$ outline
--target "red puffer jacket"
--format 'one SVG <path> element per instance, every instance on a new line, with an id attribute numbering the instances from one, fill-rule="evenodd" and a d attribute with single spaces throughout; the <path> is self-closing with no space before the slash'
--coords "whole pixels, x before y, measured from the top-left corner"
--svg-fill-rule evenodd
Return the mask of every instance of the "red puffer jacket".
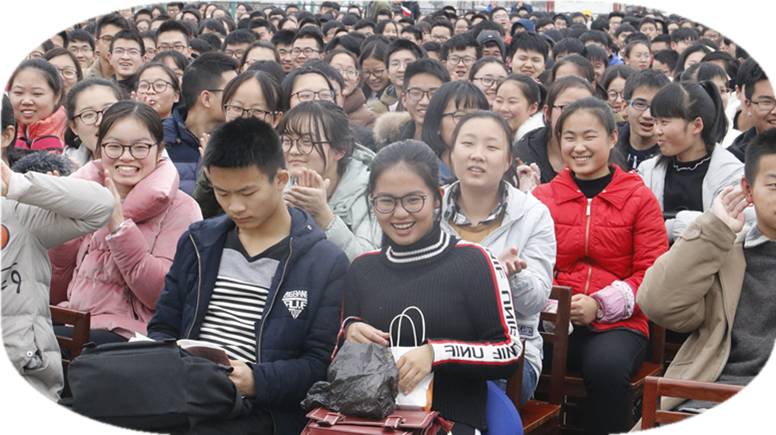
<path id="1" fill-rule="evenodd" d="M 618 280 L 626 282 L 636 294 L 646 271 L 660 255 L 668 250 L 667 238 L 660 207 L 655 197 L 636 173 L 623 171 L 615 166 L 612 182 L 594 198 L 586 198 L 575 182 L 569 169 L 562 171 L 549 183 L 538 186 L 532 193 L 548 207 L 554 220 L 557 243 L 557 255 L 555 269 L 555 283 L 572 287 L 574 293 L 593 294 Z M 611 323 L 592 322 L 591 328 L 602 331 L 623 327 L 638 331 L 648 336 L 647 318 L 636 304 L 631 318 Z"/>

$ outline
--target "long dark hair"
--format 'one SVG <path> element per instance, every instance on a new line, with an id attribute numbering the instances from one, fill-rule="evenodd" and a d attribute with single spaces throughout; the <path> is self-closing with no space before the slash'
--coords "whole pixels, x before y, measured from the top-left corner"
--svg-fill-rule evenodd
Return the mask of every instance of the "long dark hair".
<path id="1" fill-rule="evenodd" d="M 707 153 L 711 154 L 716 144 L 722 141 L 727 131 L 728 123 L 723 107 L 723 103 L 717 87 L 710 81 L 703 81 L 699 82 L 692 82 L 672 83 L 662 88 L 653 98 L 650 109 L 653 117 L 670 118 L 679 118 L 689 122 L 700 117 L 703 123 L 703 129 L 701 133 L 701 137 L 705 145 Z"/>
<path id="2" fill-rule="evenodd" d="M 489 110 L 489 104 L 486 97 L 482 91 L 469 81 L 462 80 L 445 83 L 439 87 L 431 99 L 428 106 L 423 125 L 422 140 L 439 156 L 453 144 L 445 144 L 441 136 L 441 129 L 443 114 L 448 103 L 452 100 L 456 108 L 471 108 L 483 110 Z"/>
<path id="3" fill-rule="evenodd" d="M 344 152 L 344 157 L 338 161 L 337 173 L 342 176 L 347 166 L 348 159 L 352 154 L 355 141 L 349 123 L 349 118 L 342 108 L 331 102 L 325 101 L 309 101 L 301 103 L 286 113 L 278 127 L 278 132 L 282 135 L 292 132 L 300 135 L 309 133 L 314 143 L 314 149 L 324 161 L 325 166 L 326 155 L 322 143 L 328 143 L 332 149 Z M 326 136 L 321 136 L 321 129 Z"/>
<path id="4" fill-rule="evenodd" d="M 151 107 L 147 104 L 129 100 L 125 100 L 117 102 L 105 111 L 97 133 L 97 147 L 100 147 L 105 136 L 110 130 L 116 122 L 126 118 L 133 118 L 141 122 L 152 136 L 154 140 L 158 145 L 159 153 L 161 153 L 164 147 L 163 139 L 164 133 L 161 119 L 158 113 Z"/>
<path id="5" fill-rule="evenodd" d="M 442 198 L 439 188 L 439 161 L 436 155 L 429 146 L 422 142 L 412 139 L 408 139 L 390 144 L 380 149 L 371 164 L 368 185 L 368 192 L 370 196 L 374 193 L 377 179 L 387 170 L 399 164 L 404 164 L 422 179 L 433 195 L 434 199 L 441 204 Z"/>

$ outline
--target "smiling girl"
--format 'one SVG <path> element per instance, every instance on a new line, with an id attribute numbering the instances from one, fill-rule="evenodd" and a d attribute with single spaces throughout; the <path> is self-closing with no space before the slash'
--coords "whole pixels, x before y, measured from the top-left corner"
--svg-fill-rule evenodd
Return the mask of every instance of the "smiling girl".
<path id="1" fill-rule="evenodd" d="M 548 207 L 555 223 L 556 238 L 558 242 L 555 270 L 555 283 L 572 288 L 570 321 L 576 326 L 569 340 L 569 369 L 581 371 L 588 396 L 589 410 L 585 414 L 585 429 L 590 433 L 601 434 L 627 431 L 630 411 L 629 380 L 645 358 L 648 333 L 648 320 L 635 303 L 636 293 L 646 271 L 668 247 L 659 205 L 650 191 L 636 174 L 609 164 L 610 154 L 618 138 L 613 115 L 607 104 L 591 96 L 569 104 L 558 119 L 555 132 L 559 139 L 563 159 L 567 167 L 549 183 L 537 187 L 532 193 Z"/>
<path id="2" fill-rule="evenodd" d="M 535 390 L 541 371 L 542 339 L 538 331 L 540 313 L 549 295 L 556 252 L 554 226 L 547 207 L 530 194 L 523 193 L 505 181 L 504 176 L 509 170 L 513 157 L 510 129 L 504 120 L 492 112 L 478 111 L 465 116 L 458 125 L 451 154 L 451 161 L 458 180 L 444 189 L 442 226 L 444 230 L 458 238 L 480 244 L 499 256 L 499 260 L 506 269 L 517 315 L 521 338 L 525 339 L 525 361 L 521 397 L 523 403 L 529 399 Z"/>
<path id="3" fill-rule="evenodd" d="M 656 94 L 652 101 L 650 110 L 655 120 L 655 128 L 660 154 L 640 164 L 638 170 L 645 183 L 653 192 L 667 217 L 666 228 L 670 240 L 676 239 L 687 226 L 711 206 L 713 199 L 724 187 L 738 183 L 743 175 L 743 165 L 732 153 L 718 144 L 727 132 L 727 122 L 722 101 L 716 85 L 712 81 L 671 83 Z"/>
<path id="4" fill-rule="evenodd" d="M 514 141 L 518 141 L 528 132 L 544 126 L 542 114 L 539 109 L 541 101 L 541 90 L 538 84 L 530 77 L 520 74 L 512 74 L 500 83 L 495 90 L 495 97 L 492 103 L 492 110 L 500 115 L 508 124 L 514 135 Z"/>
<path id="5" fill-rule="evenodd" d="M 181 94 L 180 85 L 174 71 L 164 64 L 155 62 L 146 64 L 138 70 L 137 76 L 137 80 L 134 92 L 136 100 L 149 105 L 157 112 L 162 120 L 170 117 L 175 104 L 179 102 Z"/>
<path id="6" fill-rule="evenodd" d="M 278 127 L 280 133 L 286 166 L 293 180 L 284 197 L 289 205 L 301 208 L 308 212 L 333 243 L 342 249 L 351 259 L 378 246 L 381 238 L 380 229 L 369 211 L 366 196 L 366 190 L 370 172 L 369 167 L 374 157 L 374 152 L 354 143 L 347 116 L 341 108 L 330 102 L 315 101 L 301 103 L 288 112 Z"/>
<path id="7" fill-rule="evenodd" d="M 516 369 L 521 348 L 508 280 L 497 260 L 481 246 L 457 239 L 440 229 L 440 212 L 442 193 L 438 183 L 438 158 L 424 143 L 412 140 L 393 143 L 380 150 L 373 163 L 368 188 L 370 201 L 385 236 L 382 249 L 364 254 L 354 260 L 345 278 L 343 310 L 343 325 L 347 341 L 387 345 L 390 320 L 409 306 L 416 306 L 424 313 L 427 342 L 398 359 L 399 387 L 403 392 L 411 391 L 429 373 L 434 372 L 432 409 L 456 423 L 452 435 L 468 435 L 486 431 L 487 379 L 507 379 Z M 406 328 L 401 340 L 410 340 L 411 332 Z"/>
<path id="8" fill-rule="evenodd" d="M 132 101 L 121 101 L 112 105 L 105 112 L 97 134 L 97 145 L 101 159 L 90 162 L 72 176 L 102 183 L 113 193 L 116 204 L 107 225 L 91 234 L 49 250 L 52 266 L 52 303 L 91 313 L 91 341 L 98 343 L 124 341 L 136 332 L 146 335 L 146 325 L 152 316 L 180 236 L 191 223 L 201 219 L 199 208 L 193 199 L 180 191 L 178 173 L 171 161 L 163 156 L 163 132 L 161 119 L 150 106 Z M 57 326 L 57 333 L 70 335 L 73 328 L 66 326 Z"/>
<path id="9" fill-rule="evenodd" d="M 16 147 L 30 150 L 62 152 L 64 145 L 64 134 L 67 120 L 65 111 L 61 104 L 64 94 L 64 87 L 59 73 L 56 67 L 42 59 L 31 59 L 21 63 L 14 72 L 9 80 L 8 93 L 17 120 L 17 134 Z"/>

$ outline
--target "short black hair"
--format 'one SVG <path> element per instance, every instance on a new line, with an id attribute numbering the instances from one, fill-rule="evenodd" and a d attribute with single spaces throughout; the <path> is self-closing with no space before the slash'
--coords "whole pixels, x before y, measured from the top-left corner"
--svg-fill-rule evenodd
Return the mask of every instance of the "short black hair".
<path id="1" fill-rule="evenodd" d="M 227 45 L 242 44 L 251 44 L 257 40 L 256 34 L 250 30 L 244 29 L 240 29 L 229 33 L 224 40 L 223 44 L 222 49 L 226 49 Z"/>
<path id="2" fill-rule="evenodd" d="M 673 42 L 677 42 L 685 40 L 690 40 L 694 41 L 699 40 L 700 36 L 696 30 L 689 28 L 681 27 L 670 33 L 671 41 Z"/>
<path id="3" fill-rule="evenodd" d="M 4 92 L 2 99 L 2 109 L 1 116 L 2 120 L 1 122 L 2 126 L 2 130 L 5 130 L 7 127 L 12 126 L 16 129 L 16 122 L 14 112 L 12 105 L 8 96 Z"/>
<path id="4" fill-rule="evenodd" d="M 327 83 L 333 92 L 334 89 L 328 76 L 318 68 L 314 68 L 307 64 L 306 64 L 299 68 L 295 68 L 286 75 L 281 84 L 282 95 L 281 104 L 281 110 L 285 111 L 290 107 L 291 93 L 297 78 L 300 76 L 308 74 L 316 74 L 322 77 Z"/>
<path id="5" fill-rule="evenodd" d="M 657 34 L 650 42 L 650 43 L 654 43 L 658 42 L 669 43 L 671 42 L 671 36 L 668 34 Z"/>
<path id="6" fill-rule="evenodd" d="M 759 171 L 760 162 L 763 156 L 772 155 L 776 154 L 776 128 L 770 128 L 757 135 L 746 149 L 745 153 L 744 176 L 750 184 L 753 184 Z"/>
<path id="7" fill-rule="evenodd" d="M 192 50 L 192 57 L 195 58 L 195 52 L 202 54 L 206 52 L 216 50 L 211 43 L 201 37 L 197 37 L 190 40 L 189 45 Z"/>
<path id="8" fill-rule="evenodd" d="M 198 34 L 203 34 L 203 31 L 206 29 L 219 34 L 224 37 L 227 35 L 227 31 L 226 27 L 223 22 L 217 19 L 205 19 L 199 23 L 197 31 Z"/>
<path id="9" fill-rule="evenodd" d="M 549 54 L 549 43 L 541 36 L 537 34 L 528 32 L 522 32 L 514 35 L 507 51 L 507 57 L 510 58 L 514 56 L 515 52 L 519 49 L 541 53 L 546 62 Z"/>
<path id="10" fill-rule="evenodd" d="M 476 57 L 479 58 L 482 54 L 482 45 L 476 40 L 471 32 L 465 32 L 451 37 L 442 45 L 441 58 L 446 61 L 450 51 L 457 51 L 464 50 L 470 47 L 475 49 Z"/>
<path id="11" fill-rule="evenodd" d="M 83 30 L 77 29 L 68 33 L 68 37 L 65 44 L 65 49 L 73 42 L 83 42 L 88 43 L 92 50 L 96 49 L 95 48 L 95 43 L 94 39 L 91 34 Z"/>
<path id="12" fill-rule="evenodd" d="M 630 100 L 636 89 L 644 87 L 659 90 L 670 83 L 671 83 L 670 79 L 664 74 L 656 70 L 650 69 L 645 69 L 631 74 L 626 80 L 623 95 L 624 100 Z"/>
<path id="13" fill-rule="evenodd" d="M 181 92 L 184 105 L 187 109 L 191 109 L 194 105 L 201 92 L 208 89 L 213 89 L 220 85 L 223 73 L 229 71 L 237 71 L 239 66 L 236 60 L 229 56 L 221 52 L 213 52 L 205 52 L 192 62 L 186 69 L 182 78 Z"/>
<path id="14" fill-rule="evenodd" d="M 117 13 L 110 13 L 99 18 L 96 23 L 95 35 L 98 39 L 101 35 L 103 28 L 108 25 L 113 25 L 120 28 L 122 30 L 129 30 L 130 26 L 127 20 L 123 17 Z"/>
<path id="15" fill-rule="evenodd" d="M 358 21 L 353 25 L 353 30 L 356 31 L 366 27 L 371 27 L 374 32 L 376 25 L 372 20 L 366 19 L 362 19 Z"/>
<path id="16" fill-rule="evenodd" d="M 582 55 L 585 53 L 585 47 L 583 43 L 578 38 L 574 38 L 566 37 L 557 42 L 553 47 L 553 54 L 556 60 L 559 53 L 573 54 L 577 54 Z"/>
<path id="17" fill-rule="evenodd" d="M 279 138 L 274 128 L 269 124 L 254 117 L 245 118 L 241 117 L 223 124 L 216 128 L 211 135 L 202 160 L 202 166 L 206 168 L 214 167 L 225 168 L 245 168 L 255 165 L 263 174 L 267 175 L 269 180 L 273 180 L 278 170 L 286 168 Z"/>
<path id="18" fill-rule="evenodd" d="M 170 32 L 177 32 L 182 33 L 185 37 L 187 41 L 192 37 L 190 29 L 186 25 L 179 21 L 173 20 L 167 20 L 162 23 L 157 30 L 155 38 L 158 44 L 158 37 L 161 33 Z"/>
<path id="19" fill-rule="evenodd" d="M 68 158 L 63 155 L 49 152 L 40 151 L 30 153 L 15 161 L 12 167 L 13 171 L 22 173 L 31 172 L 46 173 L 56 171 L 61 176 L 68 176 L 73 172 L 74 168 L 73 162 Z"/>
<path id="20" fill-rule="evenodd" d="M 572 54 L 565 56 L 554 65 L 552 69 L 551 76 L 552 81 L 554 81 L 558 70 L 562 65 L 573 64 L 584 79 L 593 84 L 595 81 L 595 72 L 592 63 L 586 58 L 578 54 Z"/>
<path id="21" fill-rule="evenodd" d="M 421 41 L 422 39 L 422 31 L 417 27 L 413 25 L 411 25 L 404 27 L 400 32 L 400 36 L 402 32 L 403 33 L 408 33 L 412 34 L 415 38 L 416 40 Z"/>
<path id="22" fill-rule="evenodd" d="M 279 44 L 284 45 L 292 45 L 296 34 L 295 30 L 283 29 L 273 34 L 271 40 L 272 44 L 277 45 Z"/>
<path id="23" fill-rule="evenodd" d="M 323 40 L 323 36 L 319 28 L 311 26 L 307 26 L 299 29 L 296 34 L 291 44 L 297 40 L 302 39 L 315 39 L 318 45 L 319 50 L 323 50 L 325 45 Z"/>
<path id="24" fill-rule="evenodd" d="M 768 77 L 765 72 L 757 62 L 753 58 L 749 58 L 742 65 L 740 69 L 743 73 L 740 81 L 739 86 L 743 87 L 744 93 L 747 99 L 751 100 L 754 91 L 754 87 L 757 82 L 768 80 Z"/>
<path id="25" fill-rule="evenodd" d="M 117 40 L 124 40 L 133 41 L 139 44 L 140 52 L 141 56 L 145 55 L 145 44 L 142 38 L 138 32 L 134 30 L 122 30 L 116 34 L 110 44 L 109 49 L 111 53 Z"/>
<path id="26" fill-rule="evenodd" d="M 395 53 L 399 51 L 406 50 L 410 51 L 415 55 L 416 59 L 420 59 L 425 57 L 423 51 L 414 43 L 408 40 L 404 39 L 396 39 L 389 44 L 386 52 L 385 59 L 385 63 L 386 69 L 389 65 L 390 57 Z"/>
<path id="27" fill-rule="evenodd" d="M 595 45 L 591 45 L 586 47 L 585 46 L 584 55 L 585 57 L 592 62 L 595 61 L 601 61 L 605 63 L 605 65 L 608 64 L 608 55 L 604 49 Z"/>
<path id="28" fill-rule="evenodd" d="M 442 26 L 440 27 L 445 27 L 449 30 L 451 35 L 454 35 L 454 29 L 453 25 L 447 18 L 441 17 L 437 17 L 432 20 L 431 25 L 431 30 L 432 28 Z"/>
<path id="29" fill-rule="evenodd" d="M 404 88 L 407 88 L 412 77 L 421 74 L 429 74 L 439 79 L 443 83 L 450 82 L 450 75 L 446 68 L 439 61 L 428 58 L 417 60 L 409 64 L 406 69 L 404 76 Z"/>
<path id="30" fill-rule="evenodd" d="M 588 42 L 596 42 L 601 44 L 605 47 L 610 47 L 610 42 L 608 36 L 605 32 L 598 30 L 591 30 L 583 33 L 579 36 L 579 40 L 585 44 Z"/>
<path id="31" fill-rule="evenodd" d="M 675 69 L 679 56 L 677 52 L 671 49 L 665 49 L 659 51 L 655 53 L 653 61 L 658 61 L 668 66 L 669 70 L 672 71 Z"/>

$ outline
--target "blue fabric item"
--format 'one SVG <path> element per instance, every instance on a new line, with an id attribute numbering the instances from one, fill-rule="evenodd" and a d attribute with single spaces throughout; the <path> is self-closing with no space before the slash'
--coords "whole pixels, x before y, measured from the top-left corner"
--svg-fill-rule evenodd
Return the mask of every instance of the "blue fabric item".
<path id="1" fill-rule="evenodd" d="M 200 158 L 199 143 L 199 139 L 186 127 L 185 122 L 187 114 L 186 110 L 182 107 L 175 108 L 170 117 L 163 120 L 164 138 L 165 148 L 169 156 L 179 173 L 180 179 L 180 189 L 190 195 L 192 194 L 196 183 L 199 162 Z"/>
<path id="2" fill-rule="evenodd" d="M 324 379 L 339 328 L 343 281 L 349 261 L 343 252 L 329 241 L 307 213 L 297 208 L 289 208 L 292 219 L 289 244 L 289 256 L 282 261 L 272 279 L 264 316 L 256 325 L 258 363 L 252 366 L 257 395 L 253 400 L 257 408 L 266 409 L 272 414 L 277 434 L 300 433 L 306 422 L 305 415 L 299 404 L 313 383 Z M 227 233 L 236 226 L 225 214 L 192 224 L 179 240 L 174 260 L 165 280 L 165 285 L 156 307 L 156 312 L 148 326 L 148 336 L 156 340 L 187 338 L 197 339 L 215 284 Z"/>
<path id="3" fill-rule="evenodd" d="M 487 414 L 488 435 L 523 435 L 523 428 L 521 418 L 517 410 L 510 400 L 497 384 L 493 381 L 487 381 L 487 406 L 486 410 Z"/>

